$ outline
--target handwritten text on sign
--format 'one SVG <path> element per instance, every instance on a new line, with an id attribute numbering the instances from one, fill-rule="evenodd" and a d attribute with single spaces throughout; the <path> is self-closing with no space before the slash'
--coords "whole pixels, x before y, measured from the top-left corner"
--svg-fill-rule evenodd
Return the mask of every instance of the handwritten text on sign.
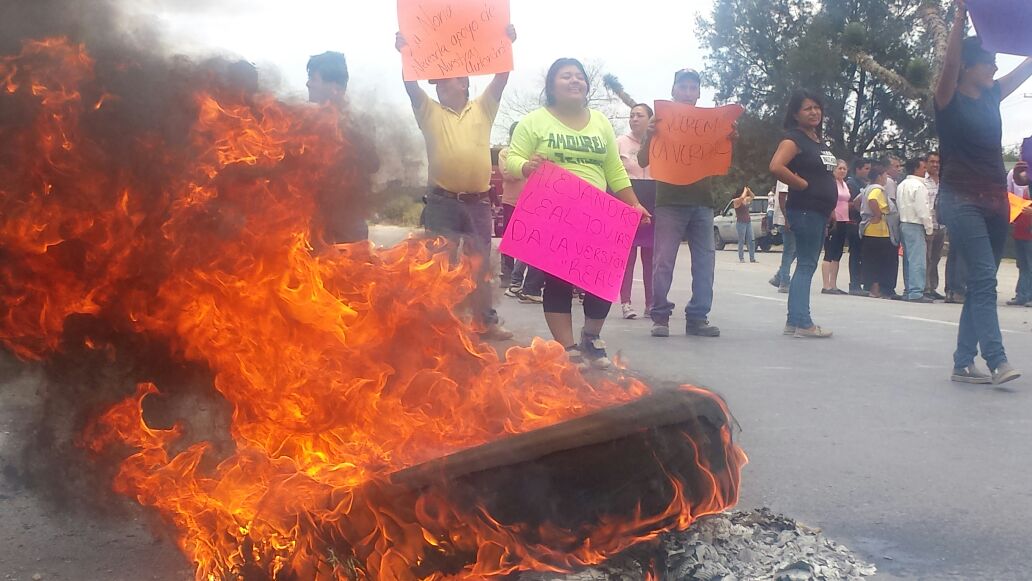
<path id="1" fill-rule="evenodd" d="M 408 45 L 402 49 L 403 76 L 406 81 L 450 78 L 506 72 L 513 69 L 512 43 L 506 32 L 510 19 L 508 0 L 398 0 L 399 29 Z"/>
<path id="2" fill-rule="evenodd" d="M 656 133 L 652 138 L 649 152 L 650 170 L 654 179 L 670 184 L 689 185 L 707 177 L 727 174 L 732 160 L 732 144 L 730 136 L 734 130 L 734 123 L 745 110 L 739 105 L 730 105 L 717 108 L 700 108 L 670 101 L 655 101 Z"/>
<path id="3" fill-rule="evenodd" d="M 500 246 L 500 251 L 571 283 L 587 292 L 610 301 L 617 300 L 631 246 L 641 218 L 639 211 L 554 164 L 544 163 L 529 179 L 521 194 Z"/>

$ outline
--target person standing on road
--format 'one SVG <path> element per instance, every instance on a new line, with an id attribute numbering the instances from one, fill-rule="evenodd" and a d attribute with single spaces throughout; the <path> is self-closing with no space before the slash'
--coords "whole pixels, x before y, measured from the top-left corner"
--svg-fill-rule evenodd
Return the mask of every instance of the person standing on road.
<path id="1" fill-rule="evenodd" d="M 904 255 L 903 259 L 904 281 L 904 300 L 917 303 L 930 303 L 934 300 L 925 297 L 927 257 L 926 238 L 934 233 L 925 177 L 925 162 L 923 158 L 915 158 L 907 161 L 905 166 L 907 177 L 898 185 L 897 200 L 900 216 L 900 232 Z"/>
<path id="2" fill-rule="evenodd" d="M 652 218 L 636 197 L 629 177 L 620 160 L 615 133 L 609 121 L 601 112 L 587 108 L 587 98 L 589 90 L 588 77 L 580 61 L 570 58 L 560 58 L 552 64 L 545 78 L 546 106 L 529 113 L 518 125 L 514 134 L 507 163 L 509 172 L 529 177 L 544 161 L 552 162 L 601 190 L 609 189 L 617 198 L 641 211 L 643 223 Z M 554 339 L 566 348 L 571 361 L 578 363 L 586 361 L 596 368 L 605 368 L 610 365 L 605 344 L 600 335 L 611 306 L 610 302 L 586 292 L 583 304 L 585 320 L 579 343 L 574 341 L 572 314 L 573 285 L 547 272 L 543 298 L 545 319 Z"/>
<path id="3" fill-rule="evenodd" d="M 514 260 L 503 255 L 503 279 L 506 270 L 504 264 L 505 259 L 513 260 L 509 269 L 511 275 L 502 282 L 508 287 L 504 294 L 517 299 L 522 304 L 542 304 L 542 291 L 544 284 L 544 272 L 519 260 Z M 509 148 L 505 147 L 498 152 L 498 166 L 503 178 L 502 194 L 503 214 L 506 228 L 513 214 L 520 195 L 527 181 L 521 174 L 513 174 L 508 171 L 507 166 Z M 518 123 L 513 123 L 510 127 L 509 137 L 510 143 L 514 132 Z"/>
<path id="4" fill-rule="evenodd" d="M 963 38 L 967 12 L 964 0 L 956 0 L 956 12 L 934 98 L 936 118 L 942 157 L 942 172 L 939 197 L 942 216 L 950 232 L 951 244 L 957 246 L 967 268 L 967 293 L 960 319 L 951 379 L 957 382 L 1002 384 L 1020 377 L 1020 372 L 1009 363 L 1002 340 L 997 307 L 997 274 L 1007 234 L 1009 219 L 1006 173 L 1003 163 L 1001 101 L 1012 93 L 1032 75 L 1032 57 L 1028 58 L 1012 72 L 995 81 L 996 55 L 984 49 L 979 37 Z M 975 358 L 980 351 L 992 375 L 987 375 L 975 368 Z"/>
<path id="5" fill-rule="evenodd" d="M 933 300 L 944 300 L 946 297 L 937 291 L 939 284 L 939 264 L 942 259 L 946 238 L 946 230 L 939 219 L 938 202 L 940 162 L 940 155 L 936 152 L 931 152 L 926 157 L 926 173 L 925 184 L 928 191 L 929 204 L 933 226 L 933 233 L 926 238 L 927 251 L 925 296 Z"/>
<path id="6" fill-rule="evenodd" d="M 872 165 L 869 175 L 871 181 L 862 194 L 865 200 L 861 210 L 861 233 L 864 239 L 863 252 L 864 284 L 872 298 L 892 298 L 890 291 L 894 276 L 894 272 L 898 270 L 898 213 L 895 201 L 889 198 L 885 189 L 888 179 L 885 165 L 878 163 Z"/>
<path id="7" fill-rule="evenodd" d="M 869 183 L 868 178 L 872 163 L 870 159 L 861 157 L 854 160 L 852 176 L 848 178 L 846 182 L 850 192 L 851 200 L 849 211 L 850 223 L 847 237 L 849 248 L 849 294 L 855 296 L 866 296 L 867 294 L 863 287 L 862 258 L 862 239 L 860 235 L 859 224 L 861 219 L 860 210 L 861 205 L 864 201 L 862 193 Z"/>
<path id="8" fill-rule="evenodd" d="M 491 278 L 491 244 L 493 225 L 489 192 L 492 169 L 490 134 L 510 73 L 500 73 L 495 75 L 484 93 L 474 100 L 469 100 L 469 77 L 431 80 L 431 84 L 436 86 L 438 101 L 431 99 L 416 81 L 404 81 L 404 86 L 427 147 L 429 188 L 423 215 L 424 226 L 430 232 L 444 236 L 471 255 L 477 265 L 475 272 L 476 287 L 471 296 L 475 325 L 483 338 L 493 340 L 508 340 L 513 334 L 503 327 L 494 308 Z M 408 43 L 400 31 L 396 37 L 396 48 L 400 52 Z M 507 33 L 513 42 L 516 37 L 515 28 L 510 23 Z"/>
<path id="9" fill-rule="evenodd" d="M 838 191 L 833 173 L 838 161 L 822 141 L 823 105 L 820 97 L 808 90 L 798 90 L 792 96 L 788 104 L 784 125 L 786 132 L 770 163 L 770 173 L 790 187 L 786 208 L 786 222 L 795 235 L 798 265 L 790 283 L 787 321 L 784 332 L 799 338 L 829 338 L 833 333 L 814 324 L 810 311 L 810 292 L 828 222 L 836 207 Z"/>
<path id="10" fill-rule="evenodd" d="M 1023 305 L 1032 308 L 1032 207 L 1026 207 L 1015 221 L 1013 225 L 1013 234 L 1017 266 L 1019 273 L 1015 297 L 1006 304 L 1013 306 Z M 1021 159 L 1008 175 L 1008 192 L 1027 200 L 1031 198 L 1028 177 L 1028 163 Z"/>
<path id="11" fill-rule="evenodd" d="M 707 178 L 686 186 L 656 182 L 655 234 L 655 261 L 653 278 L 654 305 L 650 314 L 653 322 L 651 333 L 653 337 L 669 337 L 669 320 L 675 305 L 668 299 L 678 251 L 683 240 L 687 240 L 691 255 L 692 297 L 685 309 L 686 323 L 686 334 L 707 337 L 719 337 L 720 329 L 709 323 L 708 317 L 712 307 L 716 256 L 714 234 L 714 203 L 711 178 Z M 676 103 L 696 105 L 701 94 L 701 76 L 694 69 L 682 69 L 675 73 L 671 94 Z M 641 167 L 649 167 L 649 148 L 657 120 L 653 117 L 638 156 Z"/>
<path id="12" fill-rule="evenodd" d="M 833 218 L 829 225 L 829 230 L 824 245 L 824 259 L 822 263 L 822 294 L 841 295 L 848 294 L 837 287 L 837 279 L 846 241 L 851 231 L 850 206 L 852 197 L 845 179 L 848 172 L 848 165 L 846 161 L 839 159 L 834 172 L 838 196 Z"/>
<path id="13" fill-rule="evenodd" d="M 779 293 L 788 295 L 792 264 L 796 259 L 796 240 L 794 234 L 787 224 L 785 218 L 785 210 L 789 188 L 787 184 L 778 181 L 775 186 L 775 213 L 774 222 L 781 228 L 783 244 L 782 257 L 776 274 L 767 282 L 777 288 Z"/>
<path id="14" fill-rule="evenodd" d="M 340 125 L 348 136 L 349 146 L 333 169 L 341 173 L 338 180 L 348 182 L 350 194 L 345 197 L 340 189 L 332 188 L 315 192 L 317 212 L 313 217 L 313 226 L 317 233 L 314 246 L 321 249 L 325 245 L 353 243 L 368 240 L 369 231 L 366 219 L 370 194 L 372 190 L 372 174 L 379 170 L 380 162 L 374 142 L 366 133 L 370 129 L 367 124 L 356 120 L 354 113 L 348 105 L 346 95 L 350 78 L 345 54 L 332 50 L 310 57 L 306 67 L 308 79 L 306 84 L 309 102 L 332 110 L 339 116 Z"/>
<path id="15" fill-rule="evenodd" d="M 631 298 L 634 272 L 639 252 L 641 257 L 645 298 L 645 313 L 650 312 L 652 305 L 653 248 L 654 231 L 651 224 L 643 224 L 639 228 L 632 246 L 621 288 L 621 305 L 623 317 L 627 319 L 636 319 L 638 314 L 633 307 Z M 630 132 L 617 138 L 621 162 L 632 180 L 651 180 L 648 168 L 642 168 L 638 162 L 638 154 L 653 112 L 649 104 L 637 103 L 631 109 L 629 119 Z"/>
<path id="16" fill-rule="evenodd" d="M 756 249 L 755 235 L 753 229 L 750 211 L 752 202 L 756 198 L 752 191 L 746 186 L 741 195 L 732 200 L 732 205 L 736 214 L 736 227 L 738 239 L 738 252 L 740 263 L 744 263 L 744 251 L 747 246 L 751 263 L 756 263 L 755 253 Z"/>

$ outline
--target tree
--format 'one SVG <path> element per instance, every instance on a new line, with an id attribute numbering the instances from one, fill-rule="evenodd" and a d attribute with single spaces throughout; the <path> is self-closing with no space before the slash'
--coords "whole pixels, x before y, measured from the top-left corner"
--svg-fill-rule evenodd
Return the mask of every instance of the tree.
<path id="1" fill-rule="evenodd" d="M 752 184 L 766 189 L 773 181 L 766 168 L 780 135 L 785 103 L 793 90 L 802 86 L 825 95 L 825 136 L 836 155 L 847 160 L 866 155 L 880 155 L 891 152 L 902 156 L 931 148 L 935 138 L 931 100 L 934 70 L 938 70 L 945 48 L 947 3 L 940 0 L 719 0 L 709 18 L 700 18 L 697 28 L 708 51 L 706 79 L 717 88 L 717 102 L 739 102 L 748 110 L 740 125 L 735 167 L 726 181 Z"/>

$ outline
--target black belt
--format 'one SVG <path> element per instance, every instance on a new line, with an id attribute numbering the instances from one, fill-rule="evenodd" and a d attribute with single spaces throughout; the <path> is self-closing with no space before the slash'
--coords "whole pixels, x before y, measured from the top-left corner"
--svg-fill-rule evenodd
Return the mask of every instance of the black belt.
<path id="1" fill-rule="evenodd" d="M 473 193 L 467 192 L 452 192 L 439 187 L 431 189 L 431 193 L 459 201 L 478 201 L 488 199 L 490 194 L 490 191 Z"/>

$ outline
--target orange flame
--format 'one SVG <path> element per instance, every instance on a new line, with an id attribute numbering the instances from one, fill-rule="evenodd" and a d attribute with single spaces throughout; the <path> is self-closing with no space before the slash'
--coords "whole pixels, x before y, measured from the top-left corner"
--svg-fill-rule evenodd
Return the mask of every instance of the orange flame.
<path id="1" fill-rule="evenodd" d="M 192 121 L 181 144 L 154 129 L 133 134 L 131 151 L 113 151 L 95 128 L 118 117 L 126 99 L 97 86 L 95 64 L 82 45 L 52 39 L 26 43 L 20 55 L 0 59 L 1 98 L 30 104 L 32 121 L 12 132 L 13 154 L 0 164 L 1 251 L 8 257 L 0 267 L 0 336 L 5 347 L 25 359 L 43 359 L 59 350 L 69 316 L 86 315 L 101 319 L 117 331 L 165 340 L 174 358 L 206 364 L 217 392 L 231 404 L 234 451 L 212 467 L 210 446 L 201 442 L 181 450 L 182 429 L 154 430 L 144 420 L 143 400 L 161 392 L 154 384 L 141 384 L 135 395 L 113 406 L 86 426 L 79 443 L 95 455 L 125 446 L 135 451 L 121 462 L 114 489 L 158 511 L 176 528 L 179 547 L 196 566 L 197 580 L 246 579 L 260 571 L 271 578 L 288 573 L 304 579 L 479 579 L 527 569 L 560 571 L 595 562 L 671 527 L 685 528 L 698 516 L 720 511 L 736 501 L 738 472 L 746 460 L 725 426 L 721 435 L 728 468 L 718 475 L 701 459 L 698 466 L 714 484 L 704 501 L 690 500 L 676 478 L 668 506 L 658 514 L 616 515 L 593 530 L 572 532 L 544 524 L 530 544 L 518 526 L 501 524 L 482 509 L 451 506 L 444 494 L 407 490 L 389 483 L 389 474 L 451 452 L 544 427 L 643 396 L 649 389 L 633 378 L 588 382 L 568 361 L 560 344 L 538 340 L 500 356 L 473 333 L 470 322 L 455 309 L 473 288 L 471 263 L 452 264 L 442 240 L 409 240 L 384 251 L 359 243 L 316 255 L 309 246 L 314 193 L 340 177 L 334 164 L 350 145 L 333 110 L 283 103 L 267 95 L 228 96 L 200 82 L 191 99 Z M 470 555 L 459 571 L 433 571 L 428 554 Z M 88 337 L 87 349 L 105 349 L 105 337 Z"/>

